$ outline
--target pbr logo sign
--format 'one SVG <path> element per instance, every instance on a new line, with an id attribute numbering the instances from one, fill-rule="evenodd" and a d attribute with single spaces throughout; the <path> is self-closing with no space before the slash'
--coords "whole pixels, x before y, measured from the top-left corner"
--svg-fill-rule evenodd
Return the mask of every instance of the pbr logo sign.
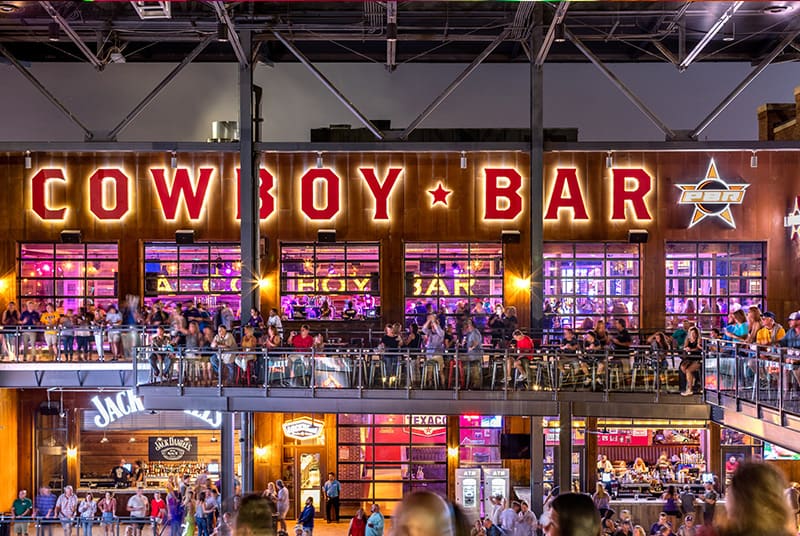
<path id="1" fill-rule="evenodd" d="M 731 205 L 742 205 L 749 184 L 728 184 L 720 177 L 713 158 L 709 164 L 705 177 L 696 184 L 681 184 L 675 185 L 682 191 L 678 204 L 694 205 L 694 210 L 688 227 L 691 228 L 708 217 L 719 217 L 732 228 L 736 227 L 731 210 Z"/>

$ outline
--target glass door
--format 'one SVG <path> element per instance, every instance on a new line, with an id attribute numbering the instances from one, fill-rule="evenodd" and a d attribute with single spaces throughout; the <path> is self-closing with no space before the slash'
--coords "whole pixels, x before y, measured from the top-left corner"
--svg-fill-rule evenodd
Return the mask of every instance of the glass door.
<path id="1" fill-rule="evenodd" d="M 298 477 L 296 489 L 296 506 L 297 516 L 301 512 L 305 505 L 306 498 L 311 497 L 318 517 L 321 517 L 323 510 L 323 505 L 321 499 L 321 487 L 323 480 L 324 469 L 322 466 L 322 453 L 321 449 L 305 450 L 298 449 L 298 453 L 295 459 L 297 464 L 295 472 Z"/>

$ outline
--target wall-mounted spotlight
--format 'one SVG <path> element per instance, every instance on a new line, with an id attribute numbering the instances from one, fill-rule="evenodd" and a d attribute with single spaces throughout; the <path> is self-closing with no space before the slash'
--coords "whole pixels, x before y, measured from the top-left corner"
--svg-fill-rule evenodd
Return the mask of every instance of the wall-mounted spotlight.
<path id="1" fill-rule="evenodd" d="M 460 168 L 462 169 L 466 169 L 467 167 L 467 158 L 466 153 L 467 152 L 463 151 L 460 154 Z"/>
<path id="2" fill-rule="evenodd" d="M 316 163 L 316 168 L 321 170 L 324 166 L 322 152 L 317 152 Z"/>
<path id="3" fill-rule="evenodd" d="M 756 153 L 756 151 L 752 151 L 750 161 L 750 167 L 753 168 L 757 168 L 758 166 L 758 157 Z"/>
<path id="4" fill-rule="evenodd" d="M 177 155 L 175 151 L 171 151 L 170 165 L 172 169 L 177 169 L 178 165 L 178 160 Z"/>
<path id="5" fill-rule="evenodd" d="M 31 169 L 32 167 L 32 162 L 31 153 L 29 150 L 25 152 L 24 163 L 25 170 L 26 169 Z"/>
<path id="6" fill-rule="evenodd" d="M 611 151 L 608 151 L 607 154 L 605 161 L 605 166 L 608 170 L 609 169 L 613 168 L 614 163 L 613 162 L 613 156 Z"/>

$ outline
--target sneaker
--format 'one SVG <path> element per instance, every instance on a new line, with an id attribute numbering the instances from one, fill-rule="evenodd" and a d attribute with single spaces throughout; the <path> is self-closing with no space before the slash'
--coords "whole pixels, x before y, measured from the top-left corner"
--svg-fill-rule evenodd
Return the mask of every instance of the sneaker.
<path id="1" fill-rule="evenodd" d="M 690 389 L 688 390 L 686 390 L 680 393 L 680 395 L 686 397 L 695 395 L 694 394 L 694 392 Z"/>

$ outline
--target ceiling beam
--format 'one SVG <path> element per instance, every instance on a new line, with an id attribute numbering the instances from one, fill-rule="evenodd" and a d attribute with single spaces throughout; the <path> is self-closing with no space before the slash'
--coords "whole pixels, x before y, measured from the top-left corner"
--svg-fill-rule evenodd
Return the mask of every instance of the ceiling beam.
<path id="1" fill-rule="evenodd" d="M 691 138 L 697 138 L 701 132 L 707 128 L 725 109 L 734 99 L 744 91 L 751 82 L 761 74 L 776 57 L 800 35 L 800 28 L 797 23 L 800 18 L 799 16 L 795 21 L 794 29 L 788 33 L 769 55 L 762 60 L 760 64 L 751 71 L 720 103 L 708 116 L 701 121 L 691 134 Z"/>
<path id="2" fill-rule="evenodd" d="M 541 68 L 545 62 L 550 49 L 555 39 L 556 27 L 564 21 L 570 3 L 568 0 L 563 2 L 559 3 L 550 25 L 544 37 L 543 43 L 536 57 L 534 64 L 537 68 Z"/>
<path id="3" fill-rule="evenodd" d="M 222 1 L 211 1 L 209 3 L 215 11 L 220 22 L 226 26 L 228 35 L 228 39 L 239 63 L 241 68 L 247 68 L 251 60 L 249 53 L 244 50 L 236 30 L 236 26 L 230 17 Z"/>
<path id="4" fill-rule="evenodd" d="M 726 9 L 712 26 L 689 53 L 683 58 L 678 67 L 680 71 L 685 71 L 689 66 L 700 54 L 711 41 L 716 36 L 739 9 L 744 4 L 744 0 L 739 0 L 734 2 Z"/>
<path id="5" fill-rule="evenodd" d="M 78 48 L 81 52 L 96 69 L 101 70 L 104 68 L 104 64 L 88 47 L 68 23 L 48 1 L 38 2 L 43 8 Z"/>
<path id="6" fill-rule="evenodd" d="M 276 38 L 326 87 L 347 109 L 351 111 L 378 140 L 383 140 L 385 136 L 382 131 L 375 126 L 326 76 L 314 66 L 308 58 L 291 42 L 278 32 L 273 32 Z"/>

